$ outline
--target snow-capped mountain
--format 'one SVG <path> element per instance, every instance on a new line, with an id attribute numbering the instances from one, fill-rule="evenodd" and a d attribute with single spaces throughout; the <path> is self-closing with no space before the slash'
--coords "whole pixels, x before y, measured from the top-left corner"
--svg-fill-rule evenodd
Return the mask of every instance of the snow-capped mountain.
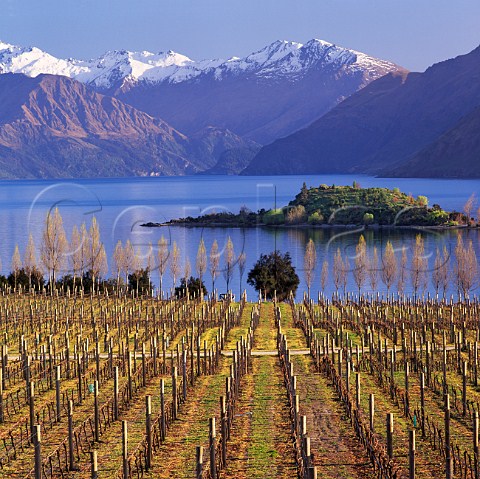
<path id="1" fill-rule="evenodd" d="M 260 78 L 271 78 L 280 77 L 297 80 L 311 69 L 324 67 L 329 65 L 335 68 L 349 68 L 353 72 L 359 70 L 368 71 L 372 78 L 377 78 L 385 72 L 397 68 L 394 64 L 320 40 L 314 39 L 305 44 L 285 41 L 277 41 L 243 58 L 233 57 L 227 60 L 209 60 L 195 61 L 181 54 L 172 51 L 156 53 L 146 51 L 134 52 L 123 50 L 110 51 L 93 60 L 59 59 L 35 47 L 22 47 L 0 42 L 0 73 L 22 73 L 31 77 L 44 73 L 66 76 L 101 89 L 107 90 L 144 81 L 151 84 L 164 82 L 177 83 L 191 80 L 203 74 L 210 74 L 219 81 L 230 75 L 252 74 Z"/>
<path id="2" fill-rule="evenodd" d="M 69 77 L 93 88 L 101 93 L 113 96 L 154 117 L 161 118 L 180 131 L 190 135 L 211 126 L 228 130 L 259 143 L 266 144 L 310 124 L 346 98 L 371 82 L 390 72 L 404 71 L 395 64 L 320 40 L 314 39 L 304 44 L 286 41 L 277 41 L 242 58 L 196 61 L 173 51 L 162 53 L 118 51 L 111 51 L 94 60 L 59 59 L 37 48 L 24 48 L 0 42 L 0 73 L 22 73 L 33 78 L 44 73 Z"/>

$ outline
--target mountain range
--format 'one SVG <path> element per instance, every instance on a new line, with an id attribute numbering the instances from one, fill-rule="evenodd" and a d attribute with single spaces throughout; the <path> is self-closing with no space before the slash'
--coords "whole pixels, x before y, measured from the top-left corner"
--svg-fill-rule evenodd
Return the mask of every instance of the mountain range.
<path id="1" fill-rule="evenodd" d="M 478 162 L 480 155 L 480 47 L 468 54 L 433 65 L 423 73 L 412 73 L 390 62 L 320 40 L 315 39 L 305 43 L 278 41 L 242 58 L 196 61 L 172 51 L 163 53 L 111 51 L 93 60 L 59 59 L 37 48 L 24 48 L 0 42 L 0 178 L 209 174 L 306 174 L 355 172 L 389 176 L 480 177 Z"/>
<path id="2" fill-rule="evenodd" d="M 94 60 L 59 59 L 37 48 L 26 48 L 0 42 L 0 149 L 1 177 L 32 176 L 177 175 L 201 172 L 224 174 L 238 173 L 245 168 L 263 145 L 306 126 L 350 95 L 388 72 L 404 70 L 392 63 L 319 40 L 312 40 L 304 45 L 296 42 L 278 41 L 243 58 L 233 57 L 227 60 L 194 61 L 183 55 L 170 51 L 163 53 L 111 51 Z"/>
<path id="3" fill-rule="evenodd" d="M 0 175 L 9 178 L 42 178 L 120 176 L 173 175 L 193 174 L 215 166 L 226 150 L 257 147 L 254 143 L 246 141 L 226 130 L 207 128 L 189 138 L 165 123 L 114 98 L 103 95 L 77 81 L 63 76 L 42 74 L 32 78 L 19 74 L 0 74 Z"/>
<path id="4" fill-rule="evenodd" d="M 422 73 L 393 72 L 386 75 L 351 96 L 306 128 L 264 147 L 246 169 L 244 174 L 308 174 L 357 172 L 389 176 L 426 177 L 480 177 L 480 47 L 467 54 L 434 65 Z"/>

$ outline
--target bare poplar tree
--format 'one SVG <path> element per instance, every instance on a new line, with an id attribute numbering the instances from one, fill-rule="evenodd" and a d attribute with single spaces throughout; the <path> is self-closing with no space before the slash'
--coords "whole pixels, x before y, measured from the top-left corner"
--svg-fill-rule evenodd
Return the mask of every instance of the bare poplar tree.
<path id="1" fill-rule="evenodd" d="M 18 246 L 16 243 L 14 250 L 11 263 L 11 270 L 14 276 L 14 288 L 16 292 L 17 284 L 17 280 L 18 274 L 20 270 L 22 267 L 22 262 Z"/>
<path id="2" fill-rule="evenodd" d="M 432 285 L 434 286 L 437 298 L 440 290 L 444 287 L 443 293 L 445 294 L 445 290 L 448 283 L 448 268 L 445 255 L 441 253 L 439 248 L 436 248 L 436 254 L 434 264 L 434 268 L 432 272 Z M 444 246 L 444 253 L 446 252 L 446 248 Z"/>
<path id="3" fill-rule="evenodd" d="M 185 259 L 184 266 L 184 276 L 187 283 L 191 275 L 191 269 L 192 271 L 190 260 L 187 256 Z"/>
<path id="4" fill-rule="evenodd" d="M 398 277 L 398 281 L 397 285 L 399 294 L 400 293 L 404 293 L 407 279 L 407 270 L 408 260 L 406 250 L 406 249 L 403 245 L 402 250 L 402 252 Z"/>
<path id="5" fill-rule="evenodd" d="M 343 262 L 344 267 L 343 278 L 342 277 L 343 285 L 343 292 L 345 298 L 347 291 L 348 276 L 348 272 L 350 271 L 350 263 L 347 255 L 345 258 Z"/>
<path id="6" fill-rule="evenodd" d="M 24 255 L 24 261 L 23 259 L 24 268 L 29 280 L 29 292 L 31 289 L 32 279 L 32 275 L 35 271 L 37 267 L 36 250 L 32 234 L 30 234 L 26 249 Z"/>
<path id="7" fill-rule="evenodd" d="M 457 243 L 455 249 L 455 262 L 454 269 L 455 281 L 457 288 L 457 292 L 459 299 L 461 294 L 462 288 L 462 279 L 463 271 L 465 267 L 465 251 L 463 243 L 463 239 L 461 235 L 457 233 Z"/>
<path id="8" fill-rule="evenodd" d="M 134 253 L 133 258 L 132 269 L 132 273 L 134 274 L 136 281 L 136 294 L 138 297 L 139 291 L 139 280 L 141 276 L 143 267 L 143 259 L 141 253 L 140 247 L 137 247 L 137 248 Z"/>
<path id="9" fill-rule="evenodd" d="M 68 245 L 63 225 L 63 221 L 58 208 L 54 208 L 53 213 L 50 210 L 46 217 L 45 225 L 42 237 L 41 254 L 41 260 L 49 274 L 49 281 L 52 291 L 55 286 L 56 276 L 57 272 L 62 268 L 65 262 L 65 253 Z"/>
<path id="10" fill-rule="evenodd" d="M 218 245 L 216 238 L 212 245 L 209 256 L 209 269 L 211 274 L 212 280 L 212 294 L 215 289 L 215 281 L 218 276 L 219 272 L 219 263 L 220 261 Z"/>
<path id="11" fill-rule="evenodd" d="M 393 247 L 392 243 L 389 241 L 387 241 L 383 258 L 382 264 L 381 275 L 383 281 L 387 288 L 387 296 L 389 295 L 391 287 L 393 286 L 397 278 L 397 261 Z"/>
<path id="12" fill-rule="evenodd" d="M 321 282 L 320 280 L 322 292 L 325 292 L 325 289 L 328 281 L 329 269 L 329 265 L 327 260 L 324 260 L 322 265 L 321 276 Z"/>
<path id="13" fill-rule="evenodd" d="M 466 217 L 466 225 L 470 225 L 471 220 L 476 204 L 476 198 L 475 193 L 472 193 L 465 204 L 464 203 L 463 211 Z"/>
<path id="14" fill-rule="evenodd" d="M 175 241 L 174 240 L 172 247 L 172 251 L 170 257 L 170 273 L 172 277 L 173 283 L 173 292 L 175 288 L 176 281 L 181 270 L 180 259 L 180 251 Z"/>
<path id="15" fill-rule="evenodd" d="M 356 247 L 356 253 L 354 263 L 353 276 L 356 284 L 358 288 L 359 295 L 364 284 L 366 280 L 368 271 L 368 258 L 367 256 L 365 239 L 362 234 L 359 239 L 358 243 Z"/>
<path id="16" fill-rule="evenodd" d="M 449 281 L 451 273 L 449 270 L 448 266 L 450 259 L 450 255 L 448 251 L 446 246 L 444 244 L 443 253 L 443 263 L 444 273 L 442 276 L 442 282 L 441 286 L 443 293 L 443 297 L 445 300 L 446 296 L 446 292 L 448 288 L 449 284 Z"/>
<path id="17" fill-rule="evenodd" d="M 239 269 L 240 285 L 240 298 L 241 300 L 242 292 L 242 281 L 246 266 L 246 254 L 243 250 L 242 253 L 239 255 L 237 260 Z"/>
<path id="18" fill-rule="evenodd" d="M 427 283 L 427 273 L 428 263 L 426 258 L 425 258 L 424 241 L 421 235 L 416 235 L 416 236 L 411 263 L 410 277 L 415 299 L 417 296 L 417 294 L 425 288 Z"/>
<path id="19" fill-rule="evenodd" d="M 334 257 L 333 270 L 333 278 L 334 284 L 336 291 L 338 297 L 338 292 L 341 286 L 345 284 L 346 270 L 342 257 L 340 249 L 338 247 L 336 253 Z"/>
<path id="20" fill-rule="evenodd" d="M 458 294 L 460 299 L 460 293 L 463 294 L 464 299 L 468 299 L 470 291 L 476 283 L 478 274 L 478 267 L 477 260 L 471 239 L 467 248 L 464 247 L 460 232 L 457 236 L 457 243 L 455 251 L 456 261 L 454 269 L 456 279 Z"/>
<path id="21" fill-rule="evenodd" d="M 104 245 L 102 243 L 99 255 L 98 266 L 98 279 L 105 277 L 108 273 L 108 261 L 107 256 Z"/>
<path id="22" fill-rule="evenodd" d="M 227 293 L 230 293 L 229 285 L 232 278 L 235 265 L 235 260 L 236 260 L 233 243 L 229 235 L 225 249 L 224 264 L 224 268 L 223 273 L 226 283 Z"/>
<path id="23" fill-rule="evenodd" d="M 378 284 L 379 261 L 378 256 L 378 251 L 376 246 L 374 246 L 371 259 L 368 263 L 369 267 L 368 269 L 370 285 L 373 292 L 376 292 Z"/>
<path id="24" fill-rule="evenodd" d="M 462 281 L 464 297 L 468 299 L 471 290 L 477 285 L 478 281 L 478 263 L 476 254 L 474 249 L 472 240 L 469 240 L 468 244 L 468 248 L 466 250 L 466 268 L 464 280 Z"/>
<path id="25" fill-rule="evenodd" d="M 317 255 L 315 245 L 311 237 L 307 244 L 304 257 L 304 270 L 305 280 L 307 284 L 308 294 L 308 298 L 310 298 L 311 286 L 314 278 L 315 266 L 316 268 Z"/>
<path id="26" fill-rule="evenodd" d="M 69 258 L 70 262 L 70 266 L 72 270 L 73 276 L 73 291 L 75 294 L 76 288 L 76 279 L 80 273 L 81 268 L 82 264 L 82 239 L 79 232 L 78 227 L 74 224 L 72 231 L 70 242 L 70 254 Z"/>
<path id="27" fill-rule="evenodd" d="M 133 246 L 128 238 L 125 244 L 123 252 L 123 263 L 122 261 L 123 272 L 125 276 L 125 282 L 127 289 L 129 284 L 128 279 L 129 274 L 134 270 L 135 266 L 135 254 Z"/>
<path id="28" fill-rule="evenodd" d="M 160 293 L 162 299 L 163 297 L 163 278 L 168 266 L 169 252 L 168 247 L 168 243 L 162 234 L 161 238 L 158 242 L 157 258 L 159 274 L 160 278 Z"/>
<path id="29" fill-rule="evenodd" d="M 114 267 L 116 274 L 116 282 L 117 292 L 119 291 L 120 283 L 120 276 L 124 268 L 124 249 L 121 240 L 118 240 L 113 253 Z"/>
<path id="30" fill-rule="evenodd" d="M 200 281 L 200 284 L 202 284 L 203 278 L 206 272 L 207 268 L 207 256 L 205 244 L 203 238 L 201 238 L 198 248 L 197 252 L 196 261 L 196 271 Z"/>
<path id="31" fill-rule="evenodd" d="M 80 266 L 79 274 L 81 283 L 81 288 L 83 291 L 83 275 L 87 272 L 88 264 L 88 255 L 89 249 L 88 232 L 85 223 L 82 223 L 80 230 L 80 236 L 81 246 L 78 252 L 78 262 Z"/>
<path id="32" fill-rule="evenodd" d="M 153 250 L 153 246 L 151 242 L 149 242 L 147 256 L 147 270 L 149 286 L 149 295 L 152 288 L 151 285 L 151 275 L 152 271 L 156 268 L 155 261 L 155 256 Z"/>
<path id="33" fill-rule="evenodd" d="M 91 225 L 88 233 L 87 250 L 87 268 L 91 275 L 92 279 L 92 291 L 95 295 L 95 283 L 100 274 L 101 269 L 103 260 L 101 256 L 102 242 L 101 242 L 99 226 L 97 220 L 93 216 Z"/>

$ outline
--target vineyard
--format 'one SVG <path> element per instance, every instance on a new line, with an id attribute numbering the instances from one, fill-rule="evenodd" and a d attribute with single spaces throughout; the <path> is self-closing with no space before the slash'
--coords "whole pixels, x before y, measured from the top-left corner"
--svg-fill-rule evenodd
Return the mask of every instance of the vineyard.
<path id="1" fill-rule="evenodd" d="M 307 300 L 300 302 L 247 302 L 245 296 L 240 303 L 181 299 L 173 300 L 110 294 L 93 295 L 12 294 L 0 296 L 1 352 L 0 387 L 0 476 L 19 479 L 88 478 L 148 479 L 153 478 L 281 478 L 472 478 L 479 478 L 478 439 L 480 398 L 478 356 L 480 305 L 476 302 L 388 300 L 373 297 Z"/>

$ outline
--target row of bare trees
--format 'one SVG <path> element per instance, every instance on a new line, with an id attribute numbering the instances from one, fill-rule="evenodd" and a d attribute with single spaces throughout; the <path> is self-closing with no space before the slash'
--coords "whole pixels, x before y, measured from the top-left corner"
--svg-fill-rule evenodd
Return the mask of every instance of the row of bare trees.
<path id="1" fill-rule="evenodd" d="M 350 273 L 360 295 L 368 285 L 373 292 L 378 291 L 379 279 L 383 282 L 389 295 L 394 288 L 400 293 L 404 293 L 409 281 L 414 297 L 424 293 L 428 286 L 429 278 L 437 295 L 445 296 L 450 286 L 454 285 L 459 297 L 468 298 L 472 290 L 478 286 L 480 277 L 477 257 L 471 239 L 465 247 L 462 234 L 458 233 L 454 259 L 445 245 L 442 250 L 437 247 L 433 266 L 429 262 L 429 258 L 425 251 L 424 239 L 421 235 L 417 235 L 409 256 L 405 245 L 395 251 L 392 243 L 388 240 L 380 259 L 378 249 L 374 246 L 368 251 L 364 236 L 361 235 L 355 249 L 355 256 L 343 255 L 339 247 L 334 254 L 331 276 L 336 293 L 342 291 L 346 293 Z M 304 275 L 309 297 L 314 278 L 317 265 L 317 255 L 314 243 L 311 238 L 306 246 L 304 258 Z M 330 276 L 330 272 L 328 260 L 324 260 L 321 268 L 320 279 L 321 290 L 325 292 Z"/>
<path id="2" fill-rule="evenodd" d="M 383 251 L 379 252 L 376 246 L 368 248 L 364 236 L 360 237 L 353 256 L 345 254 L 338 248 L 335 253 L 331 270 L 327 258 L 322 262 L 320 276 L 320 288 L 324 292 L 331 281 L 337 294 L 340 290 L 345 294 L 351 276 L 359 294 L 367 288 L 374 292 L 378 290 L 381 280 L 385 286 L 389 295 L 394 289 L 402 294 L 409 286 L 416 298 L 426 290 L 430 281 L 436 293 L 444 296 L 453 285 L 459 295 L 467 298 L 479 282 L 479 272 L 476 254 L 471 239 L 465 246 L 462 235 L 458 234 L 453 257 L 444 245 L 443 249 L 437 248 L 435 258 L 430 260 L 425 252 L 424 238 L 418 234 L 410 250 L 405 246 L 395 249 L 389 240 Z M 30 279 L 35 270 L 45 272 L 50 283 L 54 285 L 60 272 L 67 272 L 73 276 L 73 285 L 78 279 L 83 288 L 83 278 L 86 273 L 90 274 L 93 284 L 108 273 L 108 261 L 97 220 L 93 218 L 89 228 L 84 222 L 79 229 L 75 224 L 68 241 L 60 213 L 57 207 L 47 215 L 42 236 L 39 262 L 33 238 L 30 234 L 23 258 L 16 244 L 11 262 L 11 271 L 15 278 L 22 268 Z M 152 272 L 157 269 L 160 281 L 159 289 L 163 296 L 165 276 L 168 272 L 172 281 L 172 292 L 181 276 L 188 280 L 192 273 L 192 266 L 187 255 L 183 260 L 179 246 L 174 240 L 171 245 L 162 235 L 155 248 L 150 242 L 146 253 L 127 240 L 124 245 L 120 240 L 115 246 L 112 258 L 112 269 L 116 276 L 116 284 L 128 284 L 130 275 L 136 275 L 138 288 L 138 277 L 143 273 L 147 274 L 150 288 Z M 237 257 L 232 240 L 229 236 L 221 252 L 215 239 L 208 253 L 203 237 L 199 242 L 195 263 L 195 272 L 201 283 L 205 281 L 205 277 L 209 272 L 213 291 L 217 279 L 222 273 L 228 292 L 236 268 L 238 268 L 241 289 L 246 266 L 246 255 L 243 250 Z M 311 238 L 305 248 L 303 271 L 309 297 L 318 265 L 316 246 Z"/>
<path id="3" fill-rule="evenodd" d="M 48 275 L 49 283 L 54 285 L 60 272 L 72 274 L 74 286 L 78 279 L 82 288 L 85 273 L 90 274 L 93 285 L 108 273 L 108 262 L 104 245 L 101 240 L 99 225 L 94 216 L 88 229 L 84 222 L 79 229 L 75 224 L 68 241 L 63 224 L 63 220 L 57 207 L 46 216 L 40 251 L 40 261 L 37 260 L 37 251 L 31 234 L 22 260 L 18 245 L 15 246 L 11 264 L 11 270 L 16 282 L 17 276 L 22 269 L 30 277 L 37 270 Z M 156 245 L 156 252 L 150 242 L 146 253 L 139 247 L 135 248 L 128 239 L 124 244 L 119 240 L 115 246 L 112 257 L 112 269 L 115 273 L 117 285 L 128 284 L 130 275 L 134 275 L 138 278 L 142 273 L 147 273 L 150 285 L 152 272 L 157 270 L 160 278 L 160 291 L 163 296 L 165 275 L 169 272 L 172 280 L 173 291 L 180 277 L 188 279 L 192 273 L 192 267 L 188 256 L 182 261 L 181 251 L 175 240 L 171 245 L 163 235 Z M 212 282 L 212 291 L 219 275 L 223 274 L 229 292 L 230 284 L 237 266 L 240 277 L 240 289 L 246 265 L 246 255 L 244 251 L 237 256 L 234 249 L 233 241 L 228 237 L 224 250 L 220 252 L 217 240 L 213 241 L 208 257 L 204 239 L 200 240 L 196 257 L 195 271 L 201 283 L 205 280 L 205 276 L 209 271 Z M 219 261 L 223 255 L 223 264 Z"/>

